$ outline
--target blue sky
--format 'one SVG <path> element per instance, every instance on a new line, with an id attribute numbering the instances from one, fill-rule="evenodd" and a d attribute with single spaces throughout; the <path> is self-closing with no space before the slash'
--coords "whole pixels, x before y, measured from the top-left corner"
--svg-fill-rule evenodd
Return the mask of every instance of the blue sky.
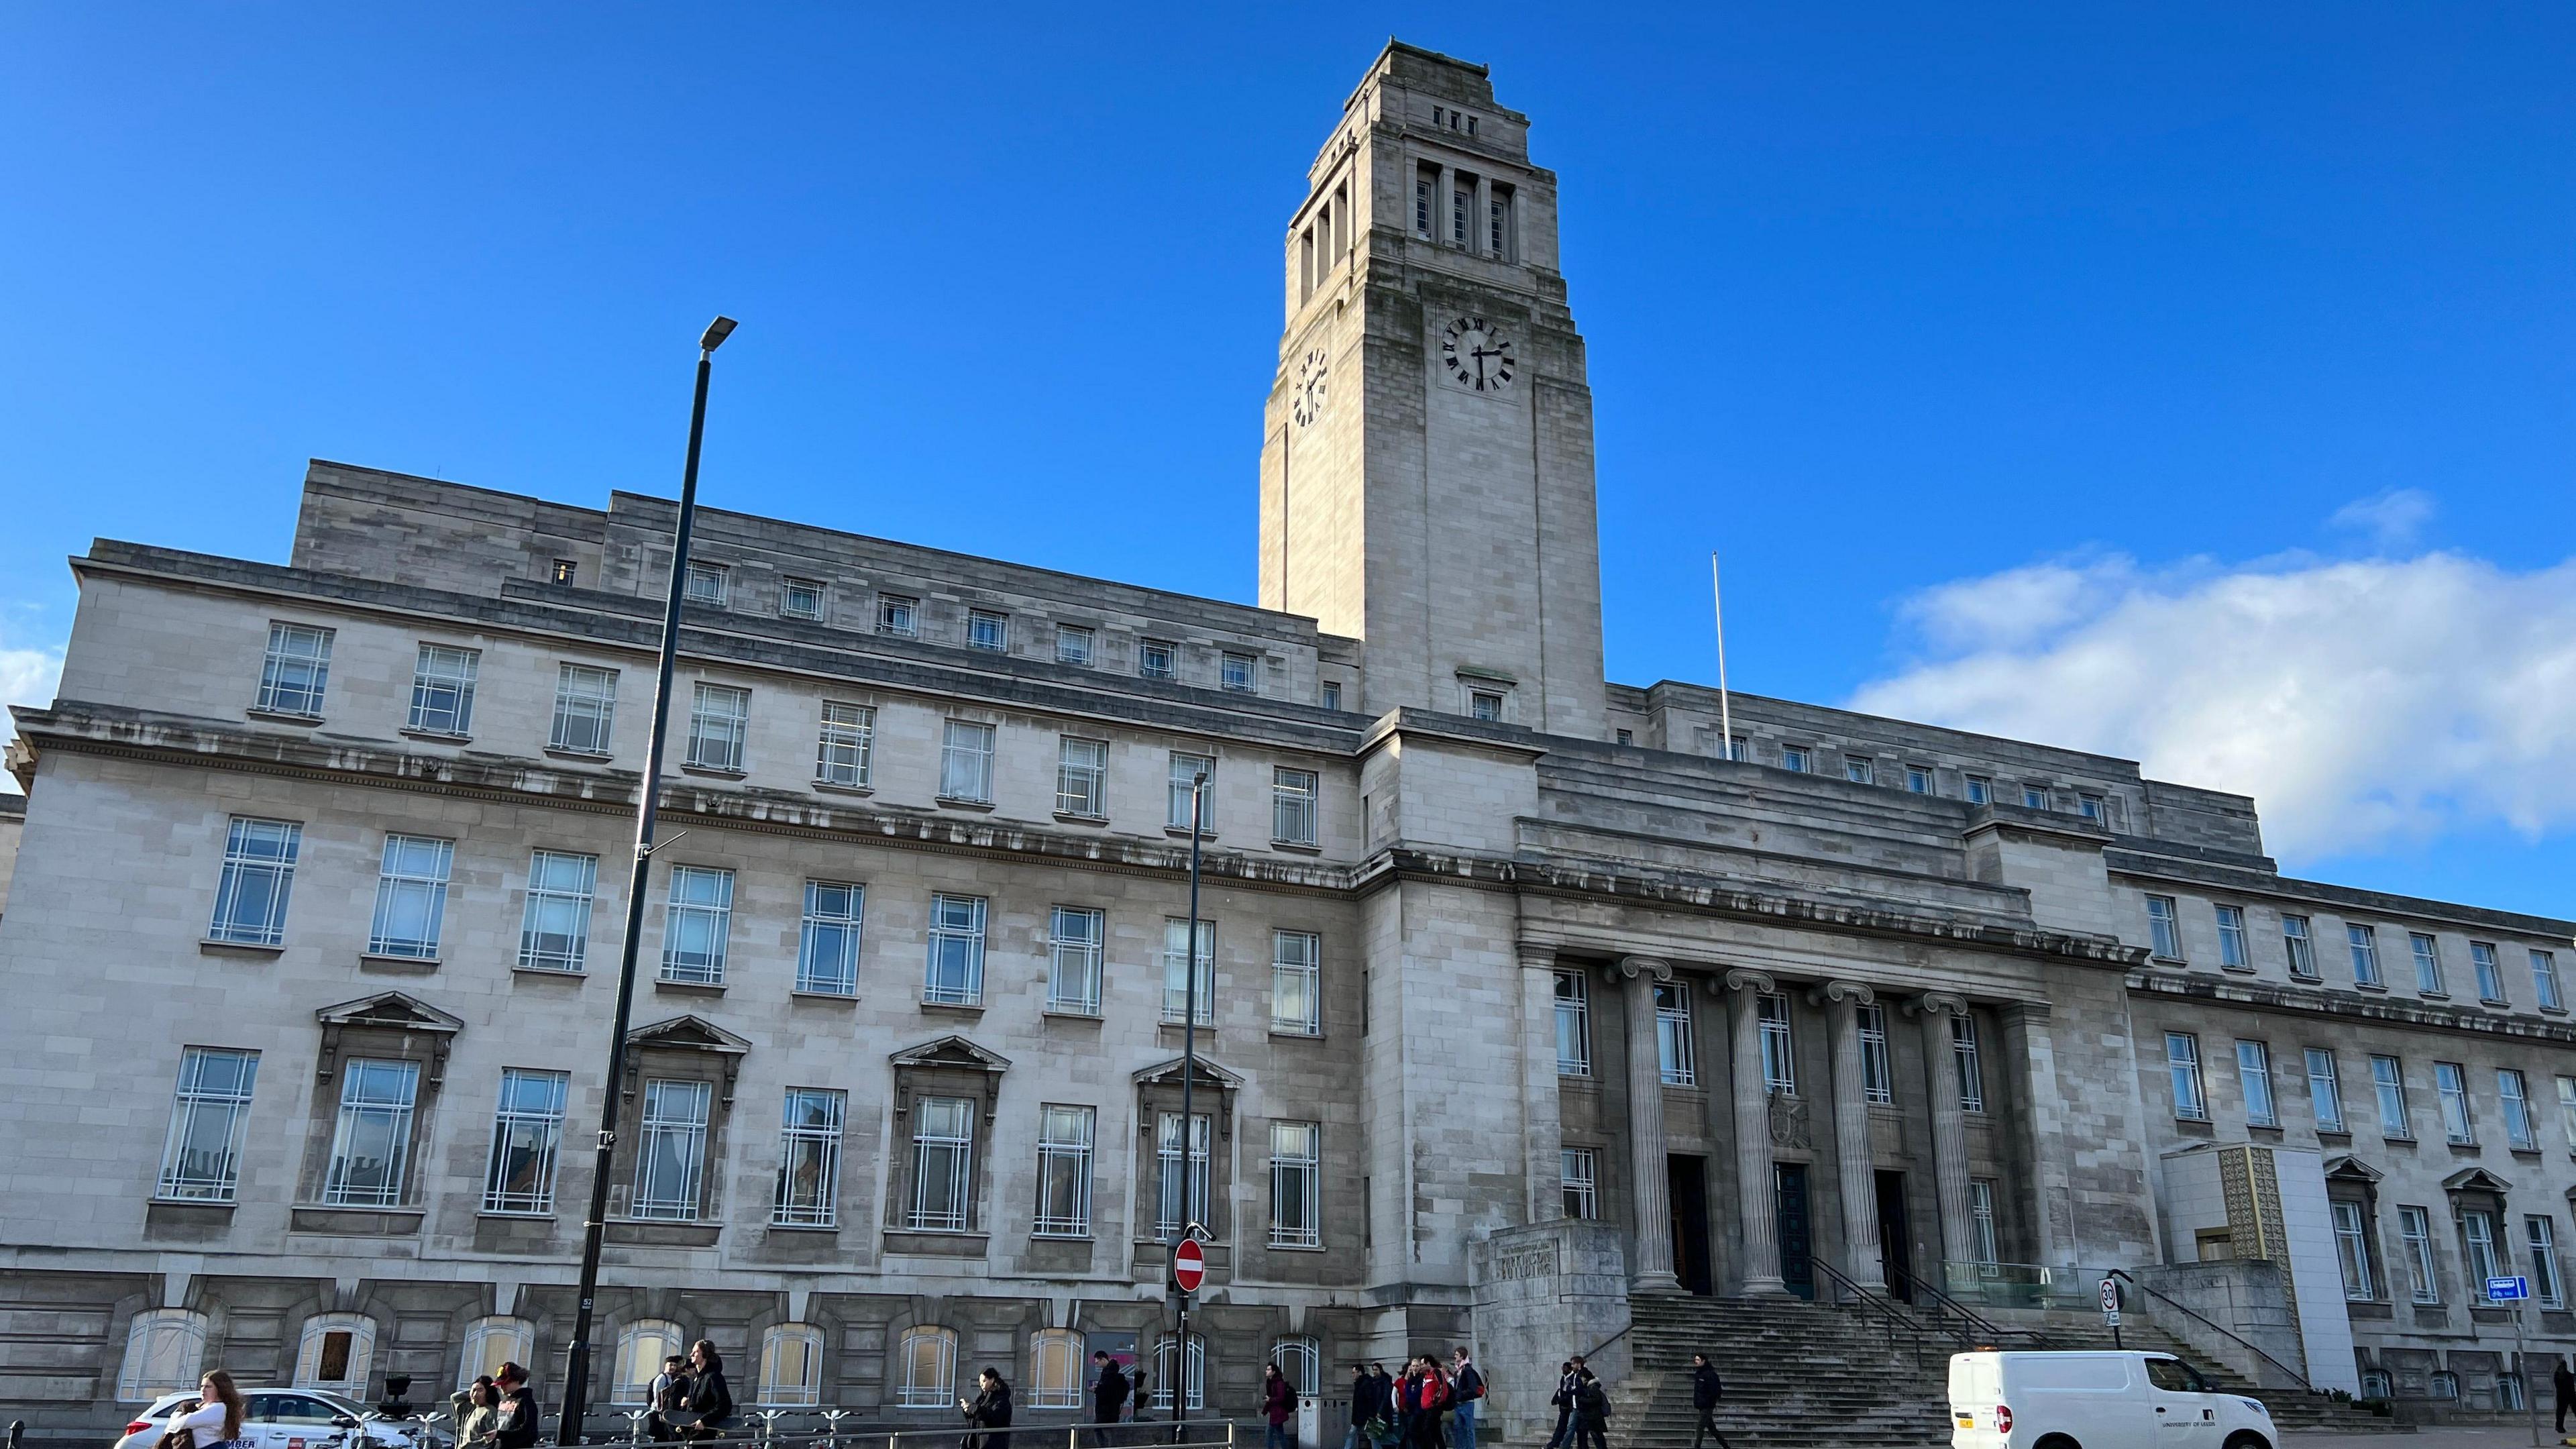
<path id="1" fill-rule="evenodd" d="M 724 355 L 707 456 L 711 502 L 1234 599 L 1254 592 L 1254 454 L 1279 328 L 1276 246 L 1313 151 L 1386 34 L 1485 62 L 1563 185 L 1566 269 L 1596 388 L 1610 672 L 1622 680 L 1710 677 L 1705 551 L 1727 551 L 1731 673 L 1739 688 L 1886 708 L 2135 755 L 2179 779 L 2259 792 L 2285 865 L 2353 883 L 2565 914 L 2576 851 L 2576 492 L 2576 12 L 2562 6 L 1712 7 L 1576 22 L 1564 6 L 978 7 L 880 16 L 854 7 L 9 7 L 0 16 L 0 260 L 13 326 L 0 371 L 0 679 L 44 697 L 72 601 L 63 559 L 99 534 L 282 559 L 303 459 L 319 455 L 577 501 L 675 484 L 694 334 L 719 309 L 745 321 Z"/>

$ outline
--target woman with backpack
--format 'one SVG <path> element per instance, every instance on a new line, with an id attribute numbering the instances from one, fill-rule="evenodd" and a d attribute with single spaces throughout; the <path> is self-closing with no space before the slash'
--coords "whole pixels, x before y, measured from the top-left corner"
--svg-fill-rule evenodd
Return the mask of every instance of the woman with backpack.
<path id="1" fill-rule="evenodd" d="M 699 1440 L 719 1438 L 734 1416 L 734 1404 L 718 1353 L 711 1341 L 701 1338 L 690 1350 L 688 1407 L 698 1416 L 697 1425 L 681 1430 L 684 1439 Z"/>

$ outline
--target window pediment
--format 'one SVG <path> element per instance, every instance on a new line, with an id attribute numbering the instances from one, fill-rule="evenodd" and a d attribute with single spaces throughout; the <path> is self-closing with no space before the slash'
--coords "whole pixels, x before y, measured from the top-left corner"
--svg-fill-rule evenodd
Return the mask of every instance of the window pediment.
<path id="1" fill-rule="evenodd" d="M 2484 1168 L 2470 1168 L 2443 1179 L 2442 1186 L 2447 1192 L 2487 1192 L 2501 1196 L 2511 1191 L 2511 1183 Z"/>
<path id="2" fill-rule="evenodd" d="M 453 1037 L 463 1028 L 463 1020 L 397 990 L 318 1009 L 315 1015 L 322 1032 L 322 1044 L 317 1063 L 317 1080 L 332 1080 L 342 1051 L 344 1033 L 350 1030 L 404 1038 L 428 1037 L 428 1085 L 434 1090 L 441 1084 Z"/>
<path id="3" fill-rule="evenodd" d="M 1245 1082 L 1242 1077 L 1203 1057 L 1195 1060 L 1196 1070 L 1190 1081 L 1194 1087 L 1207 1087 L 1222 1091 L 1232 1091 L 1241 1088 Z M 1165 1086 L 1177 1088 L 1182 1084 L 1185 1059 L 1176 1057 L 1163 1063 L 1140 1070 L 1133 1074 L 1133 1079 L 1138 1086 Z"/>
<path id="4" fill-rule="evenodd" d="M 721 1089 L 720 1109 L 731 1108 L 742 1057 L 751 1049 L 750 1041 L 689 1013 L 630 1031 L 621 1096 L 631 1102 L 639 1090 L 644 1051 L 695 1053 L 705 1059 Z"/>
<path id="5" fill-rule="evenodd" d="M 1008 1059 L 978 1045 L 961 1035 L 951 1035 L 890 1054 L 890 1062 L 898 1069 L 931 1070 L 941 1069 L 975 1071 L 997 1075 L 1007 1071 L 1011 1064 Z"/>
<path id="6" fill-rule="evenodd" d="M 2375 1185 L 2383 1180 L 2384 1174 L 2356 1157 L 2348 1155 L 2331 1160 L 2322 1175 L 2330 1182 L 2336 1181 Z"/>

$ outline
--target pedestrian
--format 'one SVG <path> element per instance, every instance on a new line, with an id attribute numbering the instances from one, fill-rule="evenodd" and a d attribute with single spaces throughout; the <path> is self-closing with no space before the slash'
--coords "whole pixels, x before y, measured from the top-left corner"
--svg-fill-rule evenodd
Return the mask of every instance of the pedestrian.
<path id="1" fill-rule="evenodd" d="M 734 1416 L 734 1404 L 718 1353 L 711 1341 L 702 1338 L 693 1344 L 688 1358 L 689 1390 L 687 1407 L 697 1415 L 697 1424 L 683 1432 L 683 1437 L 693 1441 L 721 1438 L 724 1429 Z"/>
<path id="2" fill-rule="evenodd" d="M 487 1375 L 478 1375 L 466 1391 L 466 1405 L 456 1418 L 456 1443 L 462 1449 L 480 1444 L 491 1435 L 499 1403 L 499 1394 L 492 1378 Z"/>
<path id="3" fill-rule="evenodd" d="M 1093 1355 L 1095 1374 L 1091 1389 L 1094 1425 L 1113 1425 L 1119 1422 L 1129 1390 L 1128 1380 L 1115 1358 L 1105 1351 L 1095 1351 Z M 1094 1429 L 1093 1444 L 1106 1447 L 1111 1441 L 1111 1435 L 1106 1429 Z"/>
<path id="4" fill-rule="evenodd" d="M 1351 1380 L 1349 1394 L 1349 1423 L 1342 1449 L 1372 1449 L 1373 1442 L 1367 1427 L 1373 1415 L 1371 1401 L 1374 1382 L 1365 1364 L 1354 1362 L 1351 1366 Z"/>
<path id="5" fill-rule="evenodd" d="M 1695 1353 L 1693 1357 L 1692 1390 L 1696 1419 L 1692 1449 L 1699 1449 L 1705 1438 L 1714 1437 L 1721 1449 L 1732 1449 L 1731 1443 L 1713 1422 L 1713 1415 L 1723 1396 L 1723 1386 L 1720 1377 L 1705 1353 Z"/>
<path id="6" fill-rule="evenodd" d="M 1460 1345 L 1453 1348 L 1453 1364 L 1450 1372 L 1455 1430 L 1455 1449 L 1476 1449 L 1477 1419 L 1480 1402 L 1485 1396 L 1486 1390 L 1481 1374 L 1472 1362 L 1467 1346 Z"/>
<path id="7" fill-rule="evenodd" d="M 2562 1356 L 2553 1371 L 2552 1380 L 2556 1417 L 2556 1432 L 2564 1437 L 2569 1412 L 2576 1407 L 2576 1371 L 2571 1371 L 2568 1362 Z"/>
<path id="8" fill-rule="evenodd" d="M 160 1441 L 170 1449 L 213 1449 L 240 1439 L 246 1402 L 227 1371 L 219 1369 L 205 1372 L 200 1379 L 200 1400 L 196 1407 L 184 1415 L 173 1415 Z"/>
<path id="9" fill-rule="evenodd" d="M 973 1400 L 959 1399 L 959 1409 L 969 1422 L 988 1432 L 967 1435 L 961 1441 L 961 1449 L 1010 1449 L 1010 1433 L 992 1431 L 1006 1429 L 1012 1422 L 1011 1389 L 996 1368 L 988 1366 L 978 1375 L 978 1393 Z"/>
<path id="10" fill-rule="evenodd" d="M 1605 1388 L 1595 1374 L 1578 1359 L 1578 1384 L 1576 1397 L 1577 1449 L 1606 1449 L 1606 1425 L 1610 1410 Z"/>
<path id="11" fill-rule="evenodd" d="M 1287 1426 L 1296 1409 L 1296 1395 L 1276 1363 L 1265 1365 L 1262 1387 L 1262 1408 L 1266 1422 L 1265 1449 L 1292 1449 L 1293 1436 Z"/>
<path id="12" fill-rule="evenodd" d="M 1381 1362 L 1373 1362 L 1371 1366 L 1372 1404 L 1376 1412 L 1372 1431 L 1377 1449 L 1392 1449 L 1400 1432 L 1401 1416 L 1398 1401 L 1398 1383 Z"/>
<path id="13" fill-rule="evenodd" d="M 679 1436 L 678 1429 L 670 1415 L 679 1414 L 685 1418 L 691 1391 L 685 1360 L 681 1355 L 671 1354 L 664 1359 L 661 1371 L 648 1388 L 648 1413 L 646 1424 L 648 1437 L 658 1443 L 675 1442 Z"/>
<path id="14" fill-rule="evenodd" d="M 495 1416 L 491 1441 L 495 1449 L 535 1449 L 543 1414 L 528 1384 L 527 1369 L 513 1361 L 502 1363 L 493 1377 L 501 1396 Z"/>
<path id="15" fill-rule="evenodd" d="M 1575 1372 L 1575 1361 L 1570 1359 L 1560 1364 L 1559 1377 L 1549 1402 L 1557 1411 L 1555 1426 L 1544 1449 L 1564 1449 L 1572 1433 L 1575 1397 L 1578 1382 Z"/>

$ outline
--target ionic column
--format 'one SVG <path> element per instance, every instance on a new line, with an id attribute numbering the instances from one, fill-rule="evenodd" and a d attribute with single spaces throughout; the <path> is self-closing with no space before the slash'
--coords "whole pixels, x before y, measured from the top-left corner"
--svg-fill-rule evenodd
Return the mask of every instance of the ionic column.
<path id="1" fill-rule="evenodd" d="M 1527 1222 L 1552 1222 L 1563 1216 L 1562 1167 L 1562 1129 L 1555 1026 L 1555 947 L 1524 942 L 1517 947 L 1520 964 L 1522 1083 Z"/>
<path id="2" fill-rule="evenodd" d="M 1951 1020 L 1968 1012 L 1965 1000 L 1952 994 L 1929 993 L 1908 1004 L 1908 1011 L 1920 1016 L 1932 1114 L 1932 1145 L 1945 1264 L 1972 1262 L 1975 1254 L 1963 1109 L 1954 1054 Z"/>
<path id="3" fill-rule="evenodd" d="M 1636 1220 L 1635 1292 L 1676 1293 L 1683 1291 L 1674 1270 L 1663 1097 L 1654 987 L 1672 976 L 1670 964 L 1650 957 L 1623 957 L 1616 969 L 1627 981 L 1625 1012 L 1630 1153 Z"/>
<path id="4" fill-rule="evenodd" d="M 1723 980 L 1732 1000 L 1732 1077 L 1744 1291 L 1747 1295 L 1786 1294 L 1781 1270 L 1775 1221 L 1776 1193 L 1768 1091 L 1762 1066 L 1758 998 L 1774 990 L 1773 978 L 1762 972 L 1739 968 L 1728 972 Z"/>
<path id="5" fill-rule="evenodd" d="M 1831 1033 L 1835 1140 L 1844 1242 L 1847 1249 L 1846 1272 L 1863 1288 L 1882 1289 L 1884 1281 L 1864 1069 L 1856 1010 L 1874 1001 L 1869 987 L 1835 980 L 1813 990 L 1809 998 L 1828 1007 Z"/>

